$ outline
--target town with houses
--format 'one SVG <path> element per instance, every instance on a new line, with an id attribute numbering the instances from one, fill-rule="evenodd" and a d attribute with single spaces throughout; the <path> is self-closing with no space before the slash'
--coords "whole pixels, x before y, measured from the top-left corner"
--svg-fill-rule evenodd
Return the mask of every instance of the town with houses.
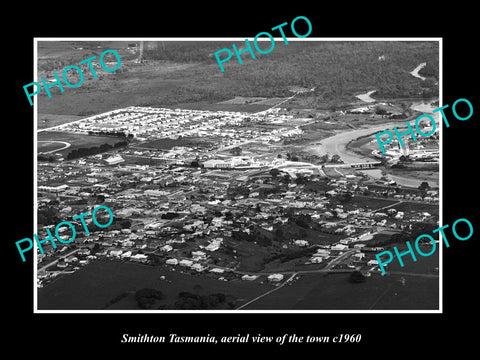
<path id="1" fill-rule="evenodd" d="M 126 142 L 128 146 L 111 147 L 105 151 L 75 158 L 64 156 L 61 151 L 39 151 L 39 156 L 50 156 L 50 161 L 38 161 L 38 187 L 39 239 L 45 228 L 103 203 L 113 210 L 114 224 L 107 229 L 92 229 L 89 236 L 78 232 L 75 242 L 54 249 L 44 246 L 44 253 L 37 252 L 37 285 L 40 289 L 62 276 L 67 276 L 97 260 L 133 262 L 199 277 L 206 277 L 226 282 L 238 281 L 277 286 L 303 273 L 360 272 L 365 277 L 382 276 L 374 255 L 388 246 L 393 235 L 408 233 L 417 222 L 438 225 L 439 188 L 399 187 L 395 182 L 369 177 L 369 169 L 379 165 L 378 156 L 365 166 L 356 166 L 342 162 L 317 164 L 292 158 L 282 146 L 283 141 L 303 135 L 300 125 L 313 119 L 295 119 L 278 106 L 258 113 L 134 107 L 128 107 L 39 131 L 67 134 L 73 136 L 118 138 Z M 403 154 L 401 150 L 391 145 L 392 159 Z"/>

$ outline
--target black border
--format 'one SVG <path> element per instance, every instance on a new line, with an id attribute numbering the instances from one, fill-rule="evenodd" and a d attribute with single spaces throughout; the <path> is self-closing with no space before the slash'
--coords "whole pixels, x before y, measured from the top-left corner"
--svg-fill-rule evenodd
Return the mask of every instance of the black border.
<path id="1" fill-rule="evenodd" d="M 478 246 L 478 216 L 475 211 L 477 194 L 475 125 L 477 116 L 478 96 L 473 87 L 478 74 L 476 48 L 474 8 L 458 3 L 445 10 L 426 5 L 401 3 L 376 7 L 372 4 L 339 4 L 337 8 L 319 3 L 294 9 L 290 6 L 274 5 L 265 12 L 244 3 L 200 4 L 198 10 L 185 3 L 182 9 L 175 9 L 158 4 L 114 4 L 104 10 L 96 5 L 74 6 L 70 9 L 31 9 L 23 13 L 18 28 L 22 30 L 12 35 L 12 29 L 4 29 L 5 37 L 13 37 L 3 43 L 9 50 L 3 57 L 7 78 L 4 95 L 8 100 L 3 105 L 12 109 L 4 119 L 5 159 L 4 205 L 7 209 L 5 217 L 4 257 L 9 265 L 4 274 L 4 292 L 8 302 L 8 338 L 7 344 L 18 351 L 23 344 L 48 355 L 52 349 L 90 353 L 104 350 L 108 353 L 167 355 L 164 351 L 174 349 L 176 356 L 184 356 L 183 350 L 193 350 L 200 356 L 252 348 L 276 352 L 305 350 L 315 356 L 348 352 L 352 354 L 390 356 L 398 352 L 406 356 L 416 356 L 420 351 L 433 356 L 440 349 L 456 346 L 466 349 L 474 344 L 474 331 L 467 327 L 475 312 L 475 265 Z M 453 120 L 449 129 L 444 128 L 443 147 L 443 219 L 447 225 L 464 216 L 474 224 L 475 235 L 467 242 L 452 241 L 449 249 L 444 248 L 443 314 L 33 314 L 33 273 L 32 257 L 22 264 L 13 242 L 33 234 L 33 165 L 33 107 L 28 106 L 22 86 L 33 80 L 33 37 L 120 37 L 125 36 L 134 37 L 204 37 L 251 36 L 301 15 L 308 16 L 313 26 L 311 37 L 443 37 L 443 104 L 452 104 L 457 98 L 468 98 L 475 108 L 473 118 L 464 122 Z M 249 333 L 275 336 L 285 334 L 332 336 L 341 333 L 361 333 L 361 344 L 294 344 L 279 346 L 275 344 L 252 345 L 168 344 L 120 344 L 122 333 L 162 335 L 173 333 L 188 335 L 232 335 Z"/>

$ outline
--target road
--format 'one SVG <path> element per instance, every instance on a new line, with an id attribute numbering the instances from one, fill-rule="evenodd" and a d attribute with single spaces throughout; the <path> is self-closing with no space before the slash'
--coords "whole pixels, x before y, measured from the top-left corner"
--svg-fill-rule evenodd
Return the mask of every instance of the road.
<path id="1" fill-rule="evenodd" d="M 42 271 L 51 266 L 56 264 L 59 261 L 75 253 L 81 249 L 75 249 L 71 251 L 63 255 L 62 255 L 56 260 L 46 265 L 42 266 L 42 268 L 38 269 L 37 268 L 37 273 Z"/>
<path id="2" fill-rule="evenodd" d="M 42 141 L 38 140 L 37 143 L 60 143 L 64 145 L 63 147 L 56 149 L 48 151 L 42 152 L 40 153 L 47 154 L 48 154 L 56 152 L 69 148 L 71 145 L 70 143 L 63 141 L 52 140 L 48 140 Z"/>
<path id="3" fill-rule="evenodd" d="M 261 295 L 260 295 L 244 304 L 237 308 L 236 310 L 240 310 L 245 307 L 258 300 L 280 289 L 286 285 L 288 283 L 294 279 L 297 274 L 295 273 L 293 273 L 290 277 L 281 284 L 274 288 Z"/>
<path id="4" fill-rule="evenodd" d="M 348 257 L 354 253 L 361 251 L 358 249 L 353 249 L 346 251 L 346 252 L 329 262 L 323 270 L 326 271 L 328 271 L 333 267 L 338 264 L 342 261 L 347 257 Z"/>

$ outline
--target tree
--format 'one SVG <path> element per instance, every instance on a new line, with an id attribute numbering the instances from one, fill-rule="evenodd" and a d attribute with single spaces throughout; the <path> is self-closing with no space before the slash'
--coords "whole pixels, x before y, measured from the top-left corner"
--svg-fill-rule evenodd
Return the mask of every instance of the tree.
<path id="1" fill-rule="evenodd" d="M 338 154 L 334 154 L 331 159 L 330 162 L 334 163 L 338 163 L 342 162 L 341 158 Z"/>
<path id="2" fill-rule="evenodd" d="M 329 161 L 329 156 L 330 155 L 326 154 L 320 157 L 320 161 L 321 163 L 325 163 Z"/>
<path id="3" fill-rule="evenodd" d="M 366 278 L 365 277 L 360 271 L 355 271 L 350 274 L 349 281 L 353 283 L 359 283 L 364 282 Z"/>
<path id="4" fill-rule="evenodd" d="M 233 215 L 231 211 L 227 211 L 225 214 L 225 220 L 230 223 L 233 221 Z"/>
<path id="5" fill-rule="evenodd" d="M 139 307 L 143 309 L 150 309 L 155 302 L 155 300 L 159 300 L 163 299 L 163 294 L 161 291 L 154 289 L 148 288 L 144 288 L 139 290 L 135 292 L 135 298 Z"/>
<path id="6" fill-rule="evenodd" d="M 430 187 L 428 183 L 429 182 L 423 182 L 419 185 L 418 189 L 422 191 L 425 191 L 429 189 Z"/>
<path id="7" fill-rule="evenodd" d="M 387 167 L 389 166 L 388 159 L 386 157 L 382 157 L 380 160 L 380 161 L 382 165 L 383 166 Z"/>
<path id="8" fill-rule="evenodd" d="M 270 175 L 274 178 L 276 178 L 280 173 L 280 171 L 276 168 L 274 168 L 270 170 Z"/>
<path id="9" fill-rule="evenodd" d="M 348 191 L 343 194 L 344 195 L 339 196 L 339 199 L 342 204 L 351 201 L 353 197 L 353 194 L 349 191 Z"/>
<path id="10" fill-rule="evenodd" d="M 235 147 L 231 149 L 230 148 L 230 153 L 234 155 L 235 156 L 240 156 L 242 152 L 242 150 L 239 146 Z"/>

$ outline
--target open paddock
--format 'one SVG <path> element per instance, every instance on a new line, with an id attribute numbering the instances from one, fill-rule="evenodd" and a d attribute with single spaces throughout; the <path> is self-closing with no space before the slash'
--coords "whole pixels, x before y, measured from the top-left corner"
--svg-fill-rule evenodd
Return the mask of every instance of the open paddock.
<path id="1" fill-rule="evenodd" d="M 88 148 L 102 145 L 106 143 L 113 146 L 117 143 L 125 139 L 115 137 L 95 136 L 83 134 L 48 131 L 38 132 L 38 137 L 37 152 L 45 152 L 60 146 L 60 143 L 69 143 L 71 146 L 57 152 L 66 157 L 71 150 L 82 148 Z"/>
<path id="2" fill-rule="evenodd" d="M 224 282 L 213 277 L 179 272 L 186 269 L 179 266 L 175 267 L 175 271 L 171 271 L 168 267 L 158 267 L 113 260 L 97 260 L 85 266 L 73 274 L 60 277 L 55 281 L 38 290 L 38 309 L 43 310 L 51 309 L 60 310 L 100 310 L 110 301 L 117 296 L 126 292 L 134 292 L 143 288 L 151 288 L 160 290 L 164 295 L 164 299 L 159 304 L 170 304 L 174 303 L 179 292 L 185 291 L 202 294 L 222 293 L 236 297 L 239 305 L 263 293 L 272 287 L 240 280 Z M 122 310 L 138 310 L 136 302 L 132 301 L 119 302 L 115 308 L 122 304 Z M 159 276 L 165 276 L 165 280 L 161 280 Z"/>

